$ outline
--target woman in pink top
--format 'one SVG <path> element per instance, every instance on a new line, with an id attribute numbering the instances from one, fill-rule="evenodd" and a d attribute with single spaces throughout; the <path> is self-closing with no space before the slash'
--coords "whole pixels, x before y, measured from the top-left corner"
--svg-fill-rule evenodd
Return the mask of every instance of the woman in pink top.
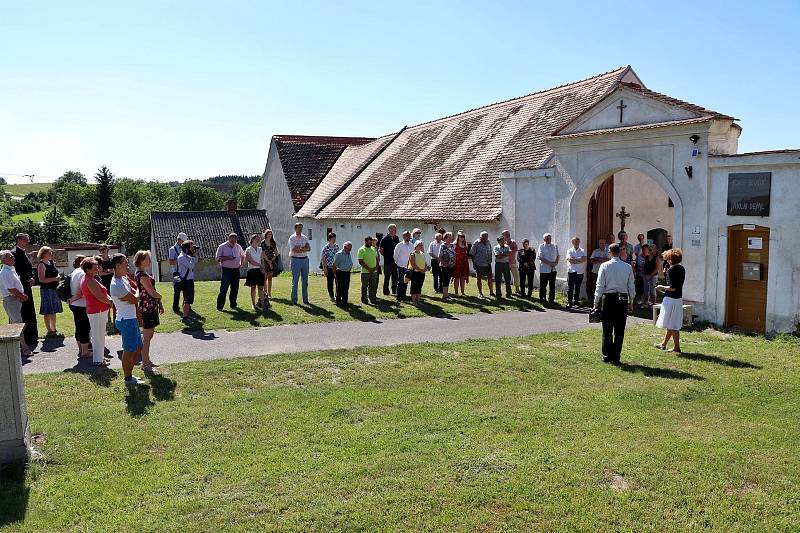
<path id="1" fill-rule="evenodd" d="M 85 273 L 81 283 L 81 292 L 86 301 L 86 310 L 90 325 L 92 348 L 93 366 L 106 367 L 110 364 L 105 357 L 105 342 L 106 326 L 108 318 L 108 312 L 111 307 L 112 300 L 108 295 L 107 289 L 97 280 L 99 265 L 95 258 L 89 257 L 82 261 L 81 268 Z"/>

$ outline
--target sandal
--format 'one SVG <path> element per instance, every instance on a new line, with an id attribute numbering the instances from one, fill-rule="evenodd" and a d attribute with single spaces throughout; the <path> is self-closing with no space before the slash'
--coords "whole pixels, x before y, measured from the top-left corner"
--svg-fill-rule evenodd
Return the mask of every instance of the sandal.
<path id="1" fill-rule="evenodd" d="M 659 343 L 657 343 L 653 346 L 660 350 L 665 351 L 666 351 L 666 346 Z"/>

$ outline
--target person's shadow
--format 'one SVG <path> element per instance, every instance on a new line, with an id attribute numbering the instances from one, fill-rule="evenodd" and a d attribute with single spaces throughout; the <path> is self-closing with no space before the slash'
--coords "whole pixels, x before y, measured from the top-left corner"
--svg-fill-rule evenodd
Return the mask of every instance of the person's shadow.
<path id="1" fill-rule="evenodd" d="M 653 367 L 643 365 L 621 362 L 615 366 L 626 372 L 633 373 L 640 373 L 647 377 L 654 377 L 678 380 L 706 380 L 703 376 L 672 369 Z"/>
<path id="2" fill-rule="evenodd" d="M 71 373 L 83 374 L 87 376 L 90 382 L 96 385 L 109 388 L 111 384 L 119 375 L 117 371 L 106 367 L 94 367 L 90 358 L 83 358 L 77 361 L 76 366 L 64 370 L 64 372 Z"/>
<path id="3" fill-rule="evenodd" d="M 735 359 L 726 359 L 718 356 L 685 352 L 674 354 L 678 357 L 695 361 L 699 361 L 708 362 L 734 368 L 757 369 L 762 369 L 762 367 L 748 362 Z"/>
<path id="4" fill-rule="evenodd" d="M 24 521 L 26 515 L 30 489 L 26 484 L 26 463 L 10 464 L 5 467 L 0 467 L 0 528 Z"/>

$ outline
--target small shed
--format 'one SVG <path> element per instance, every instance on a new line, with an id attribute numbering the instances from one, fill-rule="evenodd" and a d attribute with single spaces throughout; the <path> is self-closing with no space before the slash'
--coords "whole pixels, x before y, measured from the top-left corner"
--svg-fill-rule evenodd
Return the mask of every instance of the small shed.
<path id="1" fill-rule="evenodd" d="M 176 242 L 177 235 L 183 231 L 198 247 L 198 263 L 195 269 L 195 280 L 220 280 L 221 271 L 214 258 L 217 247 L 226 240 L 230 233 L 235 232 L 243 248 L 247 248 L 250 235 L 254 233 L 262 234 L 270 226 L 264 209 L 237 210 L 235 200 L 229 200 L 227 209 L 223 211 L 183 211 L 151 212 L 151 252 L 154 259 L 153 274 L 157 281 L 169 281 L 172 276 L 173 268 L 168 261 L 168 251 Z"/>

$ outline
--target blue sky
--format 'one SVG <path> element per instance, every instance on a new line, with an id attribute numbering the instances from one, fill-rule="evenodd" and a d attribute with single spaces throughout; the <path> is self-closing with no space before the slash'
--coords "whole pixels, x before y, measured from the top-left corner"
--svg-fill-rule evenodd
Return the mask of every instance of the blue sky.
<path id="1" fill-rule="evenodd" d="M 45 180 L 71 168 L 89 174 L 104 163 L 118 175 L 150 179 L 180 179 L 233 173 L 262 174 L 269 140 L 273 134 L 382 135 L 402 127 L 597 74 L 630 63 L 649 88 L 741 118 L 740 152 L 800 146 L 800 107 L 795 100 L 800 92 L 800 2 L 564 2 L 367 2 L 230 2 L 5 2 L 0 17 L 0 175 L 16 181 L 19 175 L 33 173 Z"/>

